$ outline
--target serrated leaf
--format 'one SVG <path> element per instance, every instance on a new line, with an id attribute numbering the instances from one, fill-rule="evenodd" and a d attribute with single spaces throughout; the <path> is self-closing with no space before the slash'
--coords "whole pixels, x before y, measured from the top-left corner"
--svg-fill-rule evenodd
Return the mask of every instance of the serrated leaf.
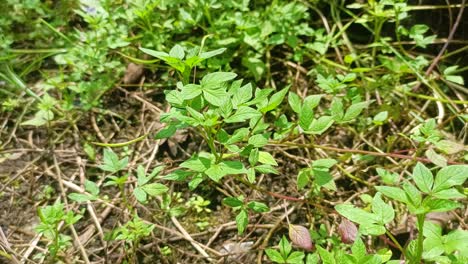
<path id="1" fill-rule="evenodd" d="M 456 185 L 461 185 L 465 182 L 468 177 L 468 165 L 452 165 L 441 169 L 436 175 L 433 187 L 433 192 L 438 192 Z"/>
<path id="2" fill-rule="evenodd" d="M 277 162 L 276 161 L 273 156 L 269 153 L 268 152 L 260 151 L 258 160 L 260 163 L 269 165 L 278 166 Z"/>
<path id="3" fill-rule="evenodd" d="M 154 57 L 158 58 L 162 60 L 165 60 L 169 55 L 168 53 L 157 51 L 140 47 L 139 49 L 145 53 Z"/>
<path id="4" fill-rule="evenodd" d="M 256 148 L 262 147 L 266 145 L 268 143 L 268 139 L 263 136 L 264 135 L 259 134 L 257 135 L 255 135 L 249 138 L 248 143 L 252 145 Z"/>
<path id="5" fill-rule="evenodd" d="M 376 186 L 375 188 L 380 192 L 386 196 L 397 201 L 399 201 L 403 203 L 408 204 L 409 202 L 407 197 L 405 191 L 401 189 L 396 187 L 382 186 Z"/>
<path id="6" fill-rule="evenodd" d="M 388 223 L 392 221 L 394 219 L 395 215 L 394 209 L 391 205 L 384 202 L 381 197 L 381 193 L 377 192 L 379 193 L 375 194 L 374 198 L 372 202 L 372 210 L 374 213 L 379 219 L 379 223 L 383 225 Z"/>
<path id="7" fill-rule="evenodd" d="M 241 105 L 247 102 L 252 98 L 252 85 L 249 83 L 239 88 L 234 94 L 232 98 L 232 103 L 236 109 Z"/>
<path id="8" fill-rule="evenodd" d="M 289 224 L 289 237 L 293 244 L 303 249 L 308 250 L 312 250 L 313 246 L 311 236 L 308 229 L 302 226 Z"/>
<path id="9" fill-rule="evenodd" d="M 308 130 L 306 130 L 307 133 L 316 134 L 320 135 L 321 134 L 327 130 L 327 129 L 333 125 L 334 121 L 333 117 L 329 116 L 322 116 L 317 119 L 314 119 L 311 124 Z"/>
<path id="10" fill-rule="evenodd" d="M 433 180 L 434 182 L 433 176 L 430 170 L 422 164 L 423 163 L 418 162 L 413 170 L 412 177 L 415 182 L 417 186 L 422 192 L 428 193 L 432 190 Z"/>
<path id="11" fill-rule="evenodd" d="M 223 89 L 219 88 L 217 89 L 207 89 L 203 90 L 203 95 L 206 100 L 211 104 L 215 106 L 222 106 L 225 101 L 227 96 L 228 96 L 227 92 Z"/>
<path id="12" fill-rule="evenodd" d="M 193 157 L 189 159 L 180 164 L 179 166 L 183 168 L 187 168 L 194 171 L 199 172 L 203 172 L 209 168 L 211 164 L 211 162 L 209 159 L 202 157 Z"/>
<path id="13" fill-rule="evenodd" d="M 227 49 L 225 48 L 219 48 L 221 49 L 212 50 L 214 51 L 203 52 L 200 54 L 200 58 L 207 59 L 223 53 Z"/>
<path id="14" fill-rule="evenodd" d="M 206 75 L 202 78 L 201 83 L 203 90 L 208 89 L 213 89 L 221 86 L 220 85 L 220 84 L 236 78 L 237 74 L 232 72 L 213 72 L 215 73 L 210 73 Z"/>
<path id="15" fill-rule="evenodd" d="M 68 195 L 69 199 L 70 199 L 77 202 L 85 202 L 89 201 L 96 200 L 96 197 L 93 196 L 88 194 L 74 193 L 72 193 Z"/>
<path id="16" fill-rule="evenodd" d="M 224 198 L 222 202 L 226 205 L 232 207 L 239 207 L 243 205 L 243 201 L 242 201 L 235 197 L 226 197 L 228 198 Z"/>
<path id="17" fill-rule="evenodd" d="M 289 89 L 289 87 L 287 87 L 285 88 L 274 94 L 273 94 L 269 100 L 267 105 L 261 109 L 260 109 L 262 113 L 265 113 L 274 109 L 280 105 Z"/>
<path id="18" fill-rule="evenodd" d="M 341 215 L 352 221 L 361 225 L 367 225 L 375 223 L 377 223 L 379 220 L 376 215 L 368 212 L 362 209 L 354 207 L 353 205 L 345 204 L 342 204 L 335 206 L 336 211 Z"/>
<path id="19" fill-rule="evenodd" d="M 351 105 L 346 111 L 342 121 L 345 122 L 350 121 L 358 116 L 364 109 L 368 107 L 371 102 L 359 102 L 361 103 L 356 103 Z"/>
<path id="20" fill-rule="evenodd" d="M 297 180 L 297 184 L 298 190 L 300 190 L 304 188 L 307 184 L 309 182 L 309 178 L 310 172 L 307 170 L 301 170 L 298 174 Z"/>
<path id="21" fill-rule="evenodd" d="M 177 44 L 170 50 L 169 55 L 171 57 L 177 58 L 181 60 L 184 58 L 185 54 L 183 47 Z"/>
<path id="22" fill-rule="evenodd" d="M 270 210 L 268 206 L 266 204 L 259 202 L 253 201 L 248 203 L 247 207 L 258 213 L 268 212 Z"/>
<path id="23" fill-rule="evenodd" d="M 462 199 L 466 197 L 464 194 L 460 193 L 457 189 L 453 188 L 449 188 L 451 189 L 445 189 L 432 194 L 432 196 L 433 196 L 440 199 Z"/>
<path id="24" fill-rule="evenodd" d="M 248 120 L 258 118 L 262 116 L 262 114 L 258 111 L 250 107 L 246 106 L 241 106 L 233 115 L 223 121 L 227 122 L 225 123 L 231 123 L 244 122 Z"/>
<path id="25" fill-rule="evenodd" d="M 140 187 L 136 187 L 133 191 L 133 194 L 135 197 L 139 202 L 144 203 L 147 201 L 147 196 L 146 192 L 141 189 Z"/>
<path id="26" fill-rule="evenodd" d="M 288 102 L 292 110 L 296 113 L 300 113 L 301 111 L 302 103 L 300 98 L 297 94 L 293 92 L 289 92 L 288 97 Z"/>
<path id="27" fill-rule="evenodd" d="M 271 261 L 279 263 L 284 263 L 285 260 L 283 258 L 281 254 L 277 250 L 271 249 L 266 249 L 265 252 Z"/>
<path id="28" fill-rule="evenodd" d="M 92 181 L 86 180 L 84 184 L 85 188 L 85 190 L 94 196 L 96 196 L 98 195 L 100 191 L 98 185 Z"/>
<path id="29" fill-rule="evenodd" d="M 148 195 L 153 196 L 157 196 L 165 193 L 168 191 L 168 187 L 165 186 L 165 185 L 158 183 L 154 183 L 150 184 L 147 184 L 141 187 L 141 189 L 145 191 Z"/>
<path id="30" fill-rule="evenodd" d="M 433 163 L 438 166 L 442 167 L 446 167 L 447 165 L 447 159 L 441 155 L 437 153 L 431 148 L 429 148 L 429 149 L 425 151 L 425 154 L 428 159 Z"/>
<path id="31" fill-rule="evenodd" d="M 240 234 L 241 236 L 244 232 L 246 227 L 247 227 L 248 223 L 248 215 L 246 210 L 241 210 L 237 216 L 236 217 L 236 222 L 239 236 Z"/>

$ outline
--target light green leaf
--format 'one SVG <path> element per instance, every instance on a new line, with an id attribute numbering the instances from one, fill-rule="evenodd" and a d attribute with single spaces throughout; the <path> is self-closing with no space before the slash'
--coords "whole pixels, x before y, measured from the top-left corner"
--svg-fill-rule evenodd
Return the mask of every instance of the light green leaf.
<path id="1" fill-rule="evenodd" d="M 289 89 L 289 87 L 287 87 L 272 95 L 268 103 L 265 107 L 264 107 L 259 110 L 263 113 L 273 110 L 280 105 Z"/>
<path id="2" fill-rule="evenodd" d="M 98 185 L 92 181 L 86 180 L 84 184 L 85 188 L 86 191 L 90 193 L 94 196 L 96 196 L 98 195 L 100 191 Z"/>
<path id="3" fill-rule="evenodd" d="M 295 93 L 293 92 L 289 92 L 288 97 L 288 101 L 290 106 L 295 113 L 300 113 L 302 105 L 300 97 Z"/>
<path id="4" fill-rule="evenodd" d="M 185 54 L 184 49 L 179 45 L 177 44 L 170 50 L 169 55 L 171 57 L 177 58 L 181 60 L 184 58 Z"/>
<path id="5" fill-rule="evenodd" d="M 252 145 L 256 148 L 259 148 L 264 146 L 268 143 L 268 139 L 263 136 L 264 135 L 259 134 L 257 135 L 255 135 L 249 138 L 248 143 Z"/>
<path id="6" fill-rule="evenodd" d="M 200 54 L 200 58 L 207 59 L 223 53 L 227 49 L 225 48 L 219 48 L 221 49 L 212 50 L 214 51 L 203 52 Z"/>
<path id="7" fill-rule="evenodd" d="M 139 49 L 145 53 L 154 57 L 158 58 L 162 60 L 165 60 L 167 56 L 168 58 L 169 56 L 170 55 L 164 52 L 156 51 L 153 50 L 140 47 Z"/>
<path id="8" fill-rule="evenodd" d="M 320 118 L 316 119 L 313 120 L 308 130 L 306 130 L 306 133 L 316 134 L 320 134 L 319 135 L 326 131 L 334 122 L 334 120 L 332 116 L 321 116 Z"/>
<path id="9" fill-rule="evenodd" d="M 247 227 L 248 223 L 248 218 L 247 211 L 242 209 L 236 217 L 236 222 L 239 236 L 240 234 L 241 236 L 244 232 L 246 227 Z"/>
<path id="10" fill-rule="evenodd" d="M 441 169 L 436 175 L 433 188 L 433 192 L 438 192 L 456 185 L 462 185 L 466 180 L 468 176 L 468 165 L 452 165 Z"/>
<path id="11" fill-rule="evenodd" d="M 147 196 L 146 192 L 141 189 L 140 187 L 136 187 L 133 191 L 133 194 L 135 197 L 139 202 L 144 203 L 147 201 Z"/>
<path id="12" fill-rule="evenodd" d="M 353 104 L 347 109 L 342 121 L 345 122 L 350 121 L 355 118 L 366 108 L 367 108 L 371 101 L 367 102 L 362 102 Z"/>
<path id="13" fill-rule="evenodd" d="M 277 162 L 276 161 L 273 156 L 269 153 L 268 152 L 260 151 L 259 154 L 259 158 L 258 160 L 260 163 L 269 165 L 278 166 Z"/>
<path id="14" fill-rule="evenodd" d="M 165 186 L 165 185 L 158 183 L 150 183 L 152 184 L 147 184 L 141 187 L 141 189 L 151 196 L 157 196 L 165 193 L 168 191 L 168 187 Z"/>
<path id="15" fill-rule="evenodd" d="M 433 196 L 440 199 L 461 199 L 466 198 L 466 196 L 458 191 L 458 190 L 454 188 L 449 188 L 451 189 L 445 189 L 438 192 L 432 194 L 432 196 Z"/>
<path id="16" fill-rule="evenodd" d="M 428 193 L 432 190 L 433 181 L 433 176 L 430 170 L 422 164 L 423 163 L 418 162 L 415 167 L 412 174 L 412 177 L 416 184 L 419 189 L 423 192 Z"/>
<path id="17" fill-rule="evenodd" d="M 232 123 L 243 122 L 252 119 L 261 117 L 262 115 L 260 112 L 250 107 L 246 106 L 241 106 L 233 115 L 223 121 L 227 122 L 225 123 Z"/>
<path id="18" fill-rule="evenodd" d="M 391 205 L 384 202 L 381 197 L 381 193 L 377 192 L 379 193 L 375 194 L 374 198 L 372 202 L 372 210 L 377 217 L 379 217 L 379 223 L 383 225 L 388 223 L 392 221 L 394 219 L 395 215 L 394 209 Z"/>
<path id="19" fill-rule="evenodd" d="M 403 203 L 408 204 L 409 202 L 405 192 L 401 189 L 396 187 L 382 186 L 376 186 L 375 188 L 380 192 L 386 196 L 397 201 L 399 201 Z"/>
<path id="20" fill-rule="evenodd" d="M 373 224 L 379 222 L 380 219 L 374 214 L 368 212 L 362 209 L 354 207 L 353 205 L 347 204 L 342 204 L 335 206 L 336 211 L 343 216 L 352 221 L 361 225 L 368 225 Z"/>
<path id="21" fill-rule="evenodd" d="M 249 83 L 237 89 L 232 98 L 232 103 L 235 109 L 236 107 L 236 110 L 239 106 L 247 102 L 252 98 L 252 85 Z"/>

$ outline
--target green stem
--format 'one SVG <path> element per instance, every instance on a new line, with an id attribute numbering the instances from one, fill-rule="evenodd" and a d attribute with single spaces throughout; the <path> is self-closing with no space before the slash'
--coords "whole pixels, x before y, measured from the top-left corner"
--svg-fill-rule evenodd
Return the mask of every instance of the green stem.
<path id="1" fill-rule="evenodd" d="M 423 230 L 424 226 L 425 214 L 419 214 L 417 216 L 418 232 L 417 247 L 416 255 L 414 259 L 415 262 L 413 263 L 417 264 L 421 262 L 422 255 L 423 251 L 423 239 L 424 241 Z"/>
<path id="2" fill-rule="evenodd" d="M 402 254 L 406 256 L 406 252 L 405 250 L 398 241 L 393 235 L 392 233 L 387 230 L 386 233 L 388 236 L 397 247 L 402 253 Z"/>

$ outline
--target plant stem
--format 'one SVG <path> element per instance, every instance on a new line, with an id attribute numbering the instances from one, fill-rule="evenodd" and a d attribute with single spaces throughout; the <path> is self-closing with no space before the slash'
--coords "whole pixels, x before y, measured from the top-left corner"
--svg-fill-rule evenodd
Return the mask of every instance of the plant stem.
<path id="1" fill-rule="evenodd" d="M 406 252 L 405 250 L 393 235 L 392 233 L 387 230 L 386 233 L 388 236 L 397 247 L 402 253 L 402 254 L 406 256 Z"/>
<path id="2" fill-rule="evenodd" d="M 422 255 L 423 251 L 423 238 L 424 240 L 423 232 L 425 216 L 425 214 L 419 214 L 417 216 L 418 232 L 417 247 L 416 255 L 414 259 L 415 261 L 414 263 L 416 264 L 421 262 Z"/>

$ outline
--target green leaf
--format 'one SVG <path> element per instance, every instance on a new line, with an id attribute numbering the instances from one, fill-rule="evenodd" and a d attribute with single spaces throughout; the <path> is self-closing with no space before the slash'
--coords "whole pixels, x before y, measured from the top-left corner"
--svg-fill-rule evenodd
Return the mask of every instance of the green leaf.
<path id="1" fill-rule="evenodd" d="M 394 209 L 391 205 L 387 204 L 383 201 L 381 197 L 381 193 L 376 193 L 372 202 L 372 210 L 374 213 L 379 219 L 379 223 L 383 225 L 388 223 L 392 221 L 394 219 L 395 215 Z"/>
<path id="2" fill-rule="evenodd" d="M 432 196 L 433 196 L 440 199 L 462 199 L 466 197 L 464 194 L 460 193 L 457 189 L 453 188 L 449 188 L 451 189 L 445 189 L 432 194 Z"/>
<path id="3" fill-rule="evenodd" d="M 69 199 L 73 200 L 77 202 L 85 202 L 89 201 L 96 200 L 96 197 L 92 195 L 86 194 L 76 193 L 72 193 L 68 195 Z"/>
<path id="4" fill-rule="evenodd" d="M 181 60 L 184 58 L 185 54 L 184 49 L 179 45 L 177 44 L 170 50 L 169 55 L 171 57 L 177 58 Z"/>
<path id="5" fill-rule="evenodd" d="M 382 178 L 382 181 L 386 184 L 395 184 L 398 182 L 399 176 L 397 173 L 393 173 L 383 169 L 379 168 L 376 169 L 378 175 Z"/>
<path id="6" fill-rule="evenodd" d="M 225 52 L 226 48 L 219 48 L 221 49 L 212 50 L 214 51 L 203 52 L 200 54 L 200 58 L 205 59 L 207 59 L 223 53 Z"/>
<path id="7" fill-rule="evenodd" d="M 247 102 L 252 98 L 252 85 L 249 83 L 239 88 L 234 94 L 232 98 L 232 103 L 236 109 L 241 105 Z"/>
<path id="8" fill-rule="evenodd" d="M 343 122 L 345 122 L 350 121 L 358 116 L 362 111 L 363 110 L 368 107 L 371 102 L 359 102 L 361 103 L 357 103 L 353 104 L 347 109 L 345 114 L 343 118 Z"/>
<path id="9" fill-rule="evenodd" d="M 311 124 L 309 129 L 305 131 L 308 133 L 321 135 L 319 134 L 321 134 L 327 130 L 334 122 L 334 120 L 332 116 L 322 116 L 317 119 L 314 119 Z"/>
<path id="10" fill-rule="evenodd" d="M 235 131 L 231 137 L 230 137 L 226 143 L 229 144 L 233 144 L 241 141 L 246 137 L 247 137 L 249 133 L 249 129 L 244 127 L 245 128 L 240 128 L 236 130 Z"/>
<path id="11" fill-rule="evenodd" d="M 170 55 L 164 52 L 156 51 L 153 50 L 140 47 L 139 49 L 145 53 L 154 57 L 158 58 L 162 60 L 166 60 L 166 57 L 170 57 L 168 56 Z"/>
<path id="12" fill-rule="evenodd" d="M 279 173 L 276 169 L 271 166 L 273 165 L 264 164 L 266 165 L 258 165 L 254 167 L 255 170 L 261 173 L 268 174 L 279 174 Z"/>
<path id="13" fill-rule="evenodd" d="M 232 72 L 213 72 L 215 73 L 210 73 L 206 75 L 202 78 L 201 83 L 203 90 L 208 89 L 210 89 L 219 88 L 222 83 L 226 82 L 235 78 L 236 78 L 237 74 Z"/>
<path id="14" fill-rule="evenodd" d="M 452 211 L 462 206 L 460 204 L 456 202 L 451 200 L 439 199 L 426 198 L 423 203 L 423 207 L 427 209 L 427 212 L 441 212 Z"/>
<path id="15" fill-rule="evenodd" d="M 303 260 L 305 256 L 303 252 L 298 251 L 294 251 L 289 255 L 287 259 L 287 263 L 294 264 L 303 264 Z"/>
<path id="16" fill-rule="evenodd" d="M 260 163 L 269 165 L 278 166 L 277 162 L 276 161 L 273 156 L 269 153 L 268 152 L 260 151 L 258 160 Z"/>
<path id="17" fill-rule="evenodd" d="M 323 264 L 336 264 L 336 262 L 332 254 L 333 253 L 331 253 L 324 249 L 320 246 L 317 246 L 317 251 L 321 258 Z"/>
<path id="18" fill-rule="evenodd" d="M 351 248 L 352 253 L 354 257 L 359 260 L 363 258 L 367 253 L 365 245 L 361 239 L 361 238 L 358 237 L 353 244 Z"/>
<path id="19" fill-rule="evenodd" d="M 233 115 L 223 121 L 227 122 L 225 123 L 231 123 L 244 122 L 248 120 L 258 118 L 262 116 L 262 114 L 258 111 L 250 107 L 246 106 L 241 106 Z"/>
<path id="20" fill-rule="evenodd" d="M 425 153 L 426 157 L 433 163 L 438 166 L 442 167 L 446 167 L 447 165 L 447 159 L 443 156 L 435 152 L 433 148 L 430 148 L 425 151 Z"/>
<path id="21" fill-rule="evenodd" d="M 159 183 L 153 183 L 151 184 L 147 184 L 141 187 L 141 189 L 151 196 L 157 196 L 167 192 L 169 188 L 164 185 Z"/>
<path id="22" fill-rule="evenodd" d="M 140 187 L 136 187 L 133 191 L 133 194 L 135 197 L 139 202 L 144 203 L 147 201 L 147 196 L 146 192 L 141 189 Z"/>
<path id="23" fill-rule="evenodd" d="M 90 193 L 94 196 L 96 196 L 98 195 L 100 191 L 98 185 L 92 181 L 86 180 L 84 184 L 85 188 L 86 191 Z"/>
<path id="24" fill-rule="evenodd" d="M 188 84 L 184 86 L 183 86 L 181 90 L 181 94 L 183 99 L 186 100 L 190 100 L 200 95 L 202 92 L 203 91 L 201 86 L 196 84 Z"/>
<path id="25" fill-rule="evenodd" d="M 456 185 L 462 185 L 466 180 L 468 176 L 468 165 L 452 165 L 441 169 L 436 175 L 433 188 L 433 192 L 438 192 Z"/>
<path id="26" fill-rule="evenodd" d="M 179 166 L 183 168 L 187 168 L 194 171 L 199 172 L 203 172 L 210 168 L 211 162 L 209 159 L 202 157 L 193 157 L 189 159 L 180 164 Z"/>
<path id="27" fill-rule="evenodd" d="M 380 192 L 386 196 L 397 201 L 399 201 L 403 203 L 408 204 L 409 202 L 405 192 L 401 189 L 396 187 L 382 186 L 376 186 L 375 188 Z"/>
<path id="28" fill-rule="evenodd" d="M 402 186 L 403 186 L 403 190 L 404 190 L 410 203 L 417 208 L 421 205 L 422 198 L 421 194 L 417 188 L 411 184 L 405 182 Z"/>
<path id="29" fill-rule="evenodd" d="M 226 197 L 228 198 L 224 198 L 222 202 L 226 205 L 232 207 L 238 207 L 243 206 L 243 201 L 242 201 L 235 197 Z"/>
<path id="30" fill-rule="evenodd" d="M 265 107 L 264 107 L 259 110 L 263 113 L 273 110 L 280 105 L 289 89 L 289 87 L 287 87 L 272 95 L 268 103 Z"/>
<path id="31" fill-rule="evenodd" d="M 300 190 L 304 188 L 307 184 L 309 182 L 309 178 L 310 172 L 309 170 L 301 170 L 298 174 L 297 180 L 297 184 L 298 190 Z"/>
<path id="32" fill-rule="evenodd" d="M 247 227 L 248 223 L 248 215 L 246 210 L 241 210 L 237 216 L 236 217 L 236 222 L 239 236 L 240 234 L 241 236 L 244 232 L 246 227 Z"/>
<path id="33" fill-rule="evenodd" d="M 163 177 L 161 177 L 165 180 L 183 181 L 187 179 L 189 176 L 193 175 L 193 172 L 181 170 L 179 169 L 180 170 L 176 170 L 169 174 Z"/>
<path id="34" fill-rule="evenodd" d="M 268 206 L 265 204 L 260 202 L 252 201 L 253 202 L 249 202 L 247 206 L 254 211 L 258 213 L 268 212 L 270 210 Z"/>
<path id="35" fill-rule="evenodd" d="M 227 92 L 223 89 L 219 88 L 215 89 L 204 89 L 203 91 L 203 95 L 206 100 L 211 104 L 218 107 L 222 105 L 225 101 L 227 96 L 228 96 Z"/>
<path id="36" fill-rule="evenodd" d="M 249 138 L 248 143 L 252 145 L 256 148 L 259 148 L 264 146 L 268 143 L 268 139 L 263 136 L 264 135 L 259 134 L 257 135 L 255 135 Z"/>
<path id="37" fill-rule="evenodd" d="M 292 249 L 291 245 L 288 241 L 286 237 L 283 234 L 281 241 L 280 239 L 279 245 L 280 253 L 286 258 L 290 253 Z"/>
<path id="38" fill-rule="evenodd" d="M 286 263 L 282 256 L 277 250 L 271 249 L 266 249 L 265 252 L 271 261 L 278 263 Z"/>
<path id="39" fill-rule="evenodd" d="M 412 177 L 416 184 L 419 189 L 423 192 L 428 193 L 431 191 L 433 183 L 433 176 L 430 170 L 422 164 L 423 163 L 418 162 L 415 167 L 412 174 Z"/>
<path id="40" fill-rule="evenodd" d="M 293 92 L 289 92 L 288 97 L 288 101 L 291 108 L 294 112 L 300 114 L 302 105 L 300 97 L 295 93 Z"/>
<path id="41" fill-rule="evenodd" d="M 315 168 L 330 168 L 336 164 L 337 164 L 337 160 L 333 159 L 319 159 L 312 162 L 312 167 Z"/>
<path id="42" fill-rule="evenodd" d="M 336 211 L 343 216 L 352 221 L 361 225 L 367 225 L 379 222 L 379 218 L 374 214 L 368 212 L 364 210 L 359 208 L 355 208 L 353 205 L 345 204 L 342 204 L 335 206 Z"/>
<path id="43" fill-rule="evenodd" d="M 103 170 L 106 171 L 114 173 L 124 169 L 128 164 L 128 156 L 121 160 L 120 161 L 117 155 L 109 148 L 105 148 L 104 151 L 103 164 L 99 166 L 98 167 Z"/>
<path id="44" fill-rule="evenodd" d="M 313 174 L 315 181 L 316 182 L 318 186 L 324 187 L 330 190 L 336 191 L 336 186 L 332 176 L 328 171 L 329 170 L 317 169 L 313 169 Z"/>

